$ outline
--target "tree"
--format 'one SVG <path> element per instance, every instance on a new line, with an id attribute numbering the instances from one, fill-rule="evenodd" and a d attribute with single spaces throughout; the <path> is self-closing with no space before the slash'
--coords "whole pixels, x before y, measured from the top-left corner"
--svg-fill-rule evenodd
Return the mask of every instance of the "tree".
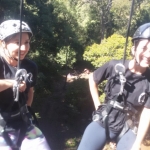
<path id="1" fill-rule="evenodd" d="M 116 34 L 114 34 L 108 38 L 103 40 L 101 44 L 94 44 L 91 46 L 89 46 L 86 48 L 83 56 L 85 60 L 89 61 L 94 65 L 92 66 L 98 67 L 102 65 L 112 59 L 122 59 L 123 57 L 124 48 L 125 42 L 125 38 L 123 36 Z M 127 51 L 127 59 L 131 58 L 130 54 L 131 44 L 131 38 L 129 38 L 128 46 Z"/>
<path id="2" fill-rule="evenodd" d="M 89 26 L 93 25 L 97 27 L 99 30 L 98 32 L 99 36 L 98 34 L 99 39 L 98 43 L 102 43 L 100 42 L 105 38 L 107 34 L 106 33 L 108 27 L 111 21 L 109 20 L 111 20 L 110 15 L 111 17 L 110 12 L 110 11 L 112 4 L 112 0 L 100 0 L 102 1 L 96 0 L 83 0 L 85 1 L 81 1 L 80 3 L 82 2 L 82 5 L 85 5 L 90 6 L 90 10 L 89 8 L 88 12 L 90 19 L 89 18 L 90 22 L 92 20 L 91 24 L 89 24 Z"/>
<path id="3" fill-rule="evenodd" d="M 0 0 L 0 22 L 2 22 L 7 19 L 14 18 L 19 18 L 19 14 L 20 10 L 19 12 L 20 7 L 19 9 L 20 3 L 18 0 L 14 0 L 10 2 L 9 0 Z"/>

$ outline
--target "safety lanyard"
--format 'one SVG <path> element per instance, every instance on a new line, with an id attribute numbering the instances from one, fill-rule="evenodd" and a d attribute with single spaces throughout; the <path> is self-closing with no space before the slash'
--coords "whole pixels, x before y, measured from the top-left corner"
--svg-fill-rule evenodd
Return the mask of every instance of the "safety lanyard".
<path id="1" fill-rule="evenodd" d="M 14 84 L 13 89 L 14 97 L 14 101 L 16 101 L 16 103 L 19 99 L 19 86 L 22 81 L 27 79 L 27 71 L 24 69 L 20 69 L 20 52 L 21 48 L 22 34 L 22 18 L 23 4 L 23 0 L 20 0 L 20 26 L 19 41 L 18 56 L 18 58 L 17 71 L 15 75 L 16 84 Z"/>
<path id="2" fill-rule="evenodd" d="M 128 43 L 128 38 L 130 29 L 131 21 L 133 13 L 134 4 L 134 0 L 132 0 L 132 2 L 130 10 L 130 16 L 128 22 L 127 31 L 126 36 L 126 40 L 124 50 L 123 64 L 124 65 L 126 57 L 126 51 Z"/>
<path id="3" fill-rule="evenodd" d="M 20 0 L 20 31 L 19 35 L 20 33 L 19 42 L 18 56 L 18 64 L 17 68 L 19 71 L 20 67 L 20 51 L 21 47 L 22 33 L 22 18 L 23 4 L 23 0 Z"/>
<path id="4" fill-rule="evenodd" d="M 126 40 L 124 48 L 123 62 L 115 65 L 115 71 L 119 76 L 121 85 L 119 95 L 122 95 L 126 81 L 126 79 L 124 75 L 125 73 L 125 68 L 124 64 L 125 66 L 126 55 L 126 51 L 128 43 L 128 39 L 130 28 L 131 22 L 133 11 L 134 4 L 134 0 L 132 0 L 132 2 L 130 10 L 130 17 L 129 17 L 127 29 Z"/>

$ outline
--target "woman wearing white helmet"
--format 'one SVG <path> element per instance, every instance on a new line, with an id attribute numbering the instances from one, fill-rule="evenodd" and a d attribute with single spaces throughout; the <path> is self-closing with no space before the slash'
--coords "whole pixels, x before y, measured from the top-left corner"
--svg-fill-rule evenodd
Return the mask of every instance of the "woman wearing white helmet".
<path id="1" fill-rule="evenodd" d="M 0 24 L 0 65 L 0 150 L 15 150 L 19 149 L 24 150 L 50 150 L 50 149 L 44 136 L 39 129 L 33 122 L 33 118 L 29 112 L 28 106 L 30 107 L 32 103 L 33 99 L 34 87 L 36 82 L 37 74 L 37 67 L 35 63 L 30 60 L 25 58 L 30 48 L 30 39 L 32 35 L 32 32 L 29 26 L 24 22 L 22 22 L 22 29 L 20 47 L 20 52 L 18 51 L 19 47 L 20 29 L 20 20 L 7 20 Z M 20 66 L 19 70 L 17 70 L 18 61 L 20 61 Z M 17 87 L 19 90 L 19 97 L 17 100 Z M 21 53 L 19 58 L 18 53 Z"/>

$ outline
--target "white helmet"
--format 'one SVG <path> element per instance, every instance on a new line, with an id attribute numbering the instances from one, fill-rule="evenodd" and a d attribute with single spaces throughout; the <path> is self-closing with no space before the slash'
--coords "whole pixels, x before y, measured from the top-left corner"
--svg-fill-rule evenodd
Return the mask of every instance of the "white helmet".
<path id="1" fill-rule="evenodd" d="M 14 34 L 16 33 L 20 33 L 20 20 L 9 20 L 2 22 L 0 25 L 0 40 L 3 40 L 9 36 Z M 26 23 L 22 21 L 22 32 L 26 32 L 31 34 L 32 37 L 33 34 L 30 28 Z"/>

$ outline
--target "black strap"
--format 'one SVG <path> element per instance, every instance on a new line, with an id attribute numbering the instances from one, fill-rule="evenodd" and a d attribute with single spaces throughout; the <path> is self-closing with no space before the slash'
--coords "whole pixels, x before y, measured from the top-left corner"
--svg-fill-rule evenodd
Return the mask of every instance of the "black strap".
<path id="1" fill-rule="evenodd" d="M 28 109 L 33 118 L 32 123 L 33 121 L 33 124 L 37 126 L 39 128 L 40 128 L 38 120 L 33 110 L 29 105 L 28 108 Z"/>
<path id="2" fill-rule="evenodd" d="M 20 111 L 17 111 L 17 113 L 9 112 L 2 112 L 0 116 L 0 121 L 1 133 L 4 138 L 6 142 L 13 150 L 17 150 L 21 145 L 23 139 L 24 139 L 27 129 L 32 123 L 30 119 L 31 118 L 28 110 L 26 105 L 21 107 L 20 106 Z M 11 131 L 15 131 L 16 129 L 15 127 L 15 129 L 11 128 L 9 128 L 9 124 L 12 124 L 10 123 L 15 121 L 18 120 L 22 121 L 21 122 L 21 124 L 19 128 L 17 127 L 17 130 L 18 128 L 20 132 L 19 135 L 18 140 L 16 144 L 14 144 L 9 135 L 9 134 Z M 23 119 L 21 120 L 19 119 Z"/>
<path id="3" fill-rule="evenodd" d="M 105 130 L 107 141 L 110 141 L 110 137 L 109 126 L 108 121 L 109 123 L 108 119 L 109 121 L 109 116 L 107 115 L 104 119 L 105 123 L 104 121 L 105 129 Z"/>
<path id="4" fill-rule="evenodd" d="M 124 51 L 123 64 L 124 65 L 126 57 L 126 51 L 128 42 L 128 38 L 130 29 L 131 21 L 133 12 L 134 0 L 132 0 L 132 2 L 130 12 L 130 17 L 129 18 L 127 30 L 126 39 Z"/>
<path id="5" fill-rule="evenodd" d="M 13 143 L 8 134 L 5 130 L 3 133 L 2 131 L 2 135 L 6 142 L 12 149 L 13 150 L 19 150 L 19 147 L 15 144 Z"/>
<path id="6" fill-rule="evenodd" d="M 107 141 L 110 141 L 110 137 L 109 126 L 109 115 L 111 112 L 113 108 L 113 105 L 109 104 L 109 101 L 106 106 L 106 114 L 103 119 L 105 127 L 106 137 L 107 137 Z M 118 95 L 116 95 L 113 100 L 114 104 L 116 100 L 117 102 Z"/>
<path id="7" fill-rule="evenodd" d="M 26 125 L 28 124 L 24 124 L 24 122 L 20 129 L 18 140 L 16 144 L 19 148 L 20 147 L 23 140 L 27 131 L 28 126 Z"/>

